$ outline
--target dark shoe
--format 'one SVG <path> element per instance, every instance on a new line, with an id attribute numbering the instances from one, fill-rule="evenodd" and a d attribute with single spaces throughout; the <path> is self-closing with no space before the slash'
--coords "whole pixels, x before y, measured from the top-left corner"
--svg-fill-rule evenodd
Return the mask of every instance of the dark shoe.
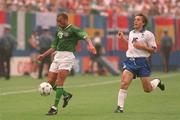
<path id="1" fill-rule="evenodd" d="M 118 106 L 114 112 L 117 113 L 123 113 L 123 108 L 119 106 Z"/>
<path id="2" fill-rule="evenodd" d="M 54 106 L 52 106 L 46 115 L 56 115 L 57 113 L 57 108 Z"/>
<path id="3" fill-rule="evenodd" d="M 162 92 L 163 91 L 165 90 L 165 86 L 161 81 L 159 78 L 160 81 L 158 85 L 158 86 Z"/>
<path id="4" fill-rule="evenodd" d="M 5 77 L 6 80 L 10 80 L 10 77 L 8 76 Z"/>
<path id="5" fill-rule="evenodd" d="M 67 96 L 65 96 L 63 100 L 64 100 L 63 106 L 61 107 L 65 108 L 68 104 L 69 100 L 72 98 L 72 94 L 69 93 Z"/>

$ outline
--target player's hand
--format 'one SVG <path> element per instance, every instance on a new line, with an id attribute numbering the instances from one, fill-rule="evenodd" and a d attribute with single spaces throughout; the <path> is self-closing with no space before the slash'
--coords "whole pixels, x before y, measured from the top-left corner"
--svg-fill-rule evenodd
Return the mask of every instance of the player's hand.
<path id="1" fill-rule="evenodd" d="M 42 61 L 44 59 L 44 55 L 43 54 L 39 54 L 41 55 L 38 55 L 36 59 L 39 61 Z"/>
<path id="2" fill-rule="evenodd" d="M 134 47 L 138 49 L 144 49 L 145 47 L 145 46 L 142 42 L 136 41 L 134 41 L 133 44 Z"/>
<path id="3" fill-rule="evenodd" d="M 122 32 L 118 32 L 118 37 L 117 35 L 118 39 L 119 40 L 125 39 L 124 38 L 124 33 Z"/>
<path id="4" fill-rule="evenodd" d="M 94 46 L 88 46 L 88 49 L 91 53 L 96 54 L 97 52 Z"/>

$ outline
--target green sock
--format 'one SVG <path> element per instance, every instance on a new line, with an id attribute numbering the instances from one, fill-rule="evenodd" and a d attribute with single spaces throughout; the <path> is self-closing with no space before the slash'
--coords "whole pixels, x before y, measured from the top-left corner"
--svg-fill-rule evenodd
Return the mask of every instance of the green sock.
<path id="1" fill-rule="evenodd" d="M 63 91 L 63 96 L 66 96 L 70 94 L 64 90 Z"/>
<path id="2" fill-rule="evenodd" d="M 56 95 L 55 102 L 54 106 L 57 107 L 58 107 L 59 102 L 61 97 L 63 93 L 63 88 L 58 88 L 57 86 L 56 91 Z"/>

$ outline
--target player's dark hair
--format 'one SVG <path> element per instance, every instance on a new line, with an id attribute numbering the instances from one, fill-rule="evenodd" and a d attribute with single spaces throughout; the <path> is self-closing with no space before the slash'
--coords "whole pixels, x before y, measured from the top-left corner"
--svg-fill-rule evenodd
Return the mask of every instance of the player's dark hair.
<path id="1" fill-rule="evenodd" d="M 140 13 L 136 15 L 135 14 L 135 18 L 137 16 L 141 16 L 143 20 L 144 24 L 143 28 L 145 28 L 146 27 L 148 23 L 148 19 L 147 18 L 144 14 Z"/>
<path id="2" fill-rule="evenodd" d="M 62 16 L 64 19 L 68 20 L 68 15 L 65 13 L 59 13 L 57 16 L 57 17 Z"/>

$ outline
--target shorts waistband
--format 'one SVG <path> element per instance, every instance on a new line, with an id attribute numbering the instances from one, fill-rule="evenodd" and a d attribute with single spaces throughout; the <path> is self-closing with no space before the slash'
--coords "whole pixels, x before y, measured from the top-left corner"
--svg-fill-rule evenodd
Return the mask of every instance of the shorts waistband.
<path id="1" fill-rule="evenodd" d="M 127 59 L 133 61 L 134 60 L 147 59 L 146 57 L 127 57 Z"/>

